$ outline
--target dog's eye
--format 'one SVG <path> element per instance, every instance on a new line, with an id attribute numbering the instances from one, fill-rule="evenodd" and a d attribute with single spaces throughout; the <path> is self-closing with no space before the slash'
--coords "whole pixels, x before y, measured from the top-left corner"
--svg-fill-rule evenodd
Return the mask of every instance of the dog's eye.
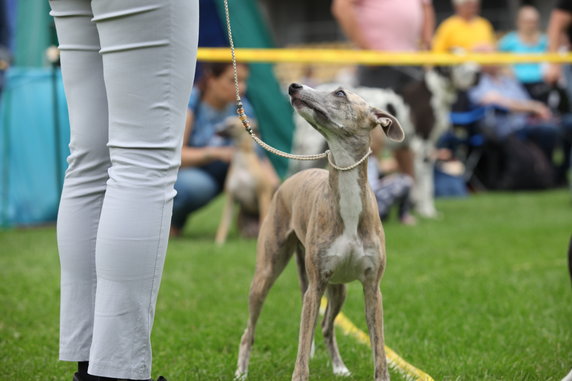
<path id="1" fill-rule="evenodd" d="M 334 95 L 337 97 L 346 97 L 346 93 L 342 90 L 337 90 Z"/>

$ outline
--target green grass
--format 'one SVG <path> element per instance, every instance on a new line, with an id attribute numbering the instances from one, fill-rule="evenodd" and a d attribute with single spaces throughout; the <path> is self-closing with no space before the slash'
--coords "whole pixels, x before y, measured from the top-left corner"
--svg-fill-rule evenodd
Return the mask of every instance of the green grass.
<path id="1" fill-rule="evenodd" d="M 415 228 L 404 227 L 392 222 L 386 224 L 388 266 L 382 285 L 384 299 L 386 343 L 409 362 L 439 380 L 560 380 L 572 366 L 572 290 L 566 267 L 566 251 L 572 230 L 572 202 L 568 191 L 552 191 L 543 193 L 483 194 L 460 200 L 442 200 L 437 205 L 445 216 L 439 221 L 423 221 Z M 234 371 L 238 344 L 247 316 L 247 293 L 254 266 L 255 241 L 239 239 L 233 230 L 225 248 L 218 248 L 212 243 L 221 207 L 219 200 L 192 218 L 183 238 L 170 242 L 153 335 L 154 355 L 154 375 L 163 374 L 170 380 L 230 380 Z M 0 266 L 3 275 L 0 284 L 0 374 L 11 380 L 70 380 L 74 365 L 57 361 L 59 290 L 59 270 L 54 227 L 0 232 Z M 293 261 L 271 291 L 259 322 L 250 368 L 250 380 L 288 380 L 294 365 L 301 303 Z M 341 352 L 353 375 L 349 380 L 367 380 L 372 378 L 371 354 L 367 347 L 338 332 Z M 360 284 L 349 285 L 347 302 L 342 311 L 361 329 L 366 329 Z M 317 354 L 310 364 L 312 380 L 342 379 L 333 377 L 320 333 L 317 334 Z M 393 380 L 402 380 L 398 374 L 392 373 Z"/>

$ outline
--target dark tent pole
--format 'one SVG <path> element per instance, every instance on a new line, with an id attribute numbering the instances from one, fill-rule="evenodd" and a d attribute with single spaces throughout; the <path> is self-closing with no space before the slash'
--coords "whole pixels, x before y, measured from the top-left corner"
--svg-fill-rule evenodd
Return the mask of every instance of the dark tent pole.
<path id="1" fill-rule="evenodd" d="M 54 157 L 55 163 L 56 184 L 58 195 L 61 195 L 64 177 L 61 162 L 62 162 L 61 147 L 61 127 L 59 111 L 58 80 L 59 64 L 59 55 L 54 55 L 49 57 L 51 64 L 52 99 L 54 132 L 54 147 L 55 153 Z"/>

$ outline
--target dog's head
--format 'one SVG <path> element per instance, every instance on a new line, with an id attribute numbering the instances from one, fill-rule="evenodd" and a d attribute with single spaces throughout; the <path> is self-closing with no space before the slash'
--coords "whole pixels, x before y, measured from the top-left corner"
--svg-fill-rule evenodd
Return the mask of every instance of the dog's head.
<path id="1" fill-rule="evenodd" d="M 356 94 L 340 87 L 332 91 L 319 91 L 304 85 L 292 83 L 288 89 L 292 105 L 300 115 L 327 139 L 334 138 L 341 138 L 369 134 L 373 128 L 380 126 L 389 139 L 400 142 L 404 139 L 404 133 L 399 123 L 395 117 L 384 111 L 371 106 L 362 98 Z"/>
<path id="2" fill-rule="evenodd" d="M 216 134 L 224 138 L 232 140 L 236 142 L 245 139 L 251 139 L 246 131 L 241 121 L 238 117 L 234 116 L 230 116 L 225 119 L 217 129 Z M 251 121 L 251 126 L 254 132 L 257 133 L 257 125 Z"/>
<path id="3" fill-rule="evenodd" d="M 480 67 L 478 64 L 471 62 L 467 62 L 462 64 L 453 66 L 438 66 L 435 68 L 435 72 L 449 83 L 452 88 L 456 90 L 466 91 L 478 83 L 480 75 Z"/>

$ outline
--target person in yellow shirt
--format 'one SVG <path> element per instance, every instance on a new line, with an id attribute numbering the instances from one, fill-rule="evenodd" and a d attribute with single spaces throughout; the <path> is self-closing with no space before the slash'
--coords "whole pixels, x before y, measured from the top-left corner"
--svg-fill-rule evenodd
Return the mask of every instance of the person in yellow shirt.
<path id="1" fill-rule="evenodd" d="M 480 4 L 480 0 L 452 0 L 455 10 L 455 14 L 442 22 L 437 29 L 433 42 L 432 51 L 440 53 L 444 53 L 459 49 L 470 51 L 485 46 L 495 45 L 494 31 L 492 26 L 489 21 L 479 16 Z"/>

